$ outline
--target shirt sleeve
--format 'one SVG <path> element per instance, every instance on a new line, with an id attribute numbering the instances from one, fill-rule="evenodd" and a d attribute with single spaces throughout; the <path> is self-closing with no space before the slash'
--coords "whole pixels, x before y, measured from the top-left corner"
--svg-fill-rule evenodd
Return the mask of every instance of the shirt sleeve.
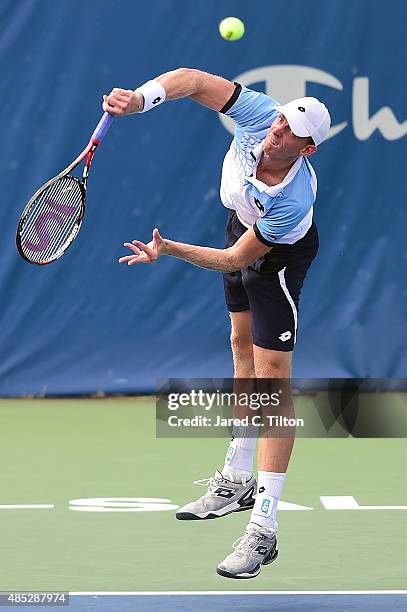
<path id="1" fill-rule="evenodd" d="M 282 197 L 278 205 L 273 206 L 266 214 L 255 222 L 253 229 L 258 239 L 264 244 L 268 246 L 272 246 L 297 226 L 308 213 L 313 203 L 311 200 L 307 205 L 300 205 L 298 201 L 291 199 Z"/>
<path id="2" fill-rule="evenodd" d="M 275 107 L 279 104 L 275 99 L 263 93 L 251 90 L 236 83 L 236 88 L 234 93 L 228 103 L 226 103 L 221 112 L 235 120 L 237 124 L 243 127 L 253 126 L 262 123 L 276 113 Z"/>

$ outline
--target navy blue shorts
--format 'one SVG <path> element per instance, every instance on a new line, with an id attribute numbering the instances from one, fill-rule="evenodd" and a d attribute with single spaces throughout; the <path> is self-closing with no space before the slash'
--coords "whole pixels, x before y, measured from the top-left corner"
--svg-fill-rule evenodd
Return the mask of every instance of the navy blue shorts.
<path id="1" fill-rule="evenodd" d="M 293 245 L 275 244 L 266 255 L 257 259 L 254 263 L 238 272 L 227 273 L 223 274 L 226 301 L 229 312 L 251 311 L 253 343 L 259 347 L 287 352 L 292 351 L 296 340 L 300 294 L 306 274 L 317 253 L 319 244 L 317 226 L 313 223 L 305 236 Z M 247 229 L 239 220 L 235 211 L 230 210 L 226 230 L 226 247 L 232 246 Z"/>

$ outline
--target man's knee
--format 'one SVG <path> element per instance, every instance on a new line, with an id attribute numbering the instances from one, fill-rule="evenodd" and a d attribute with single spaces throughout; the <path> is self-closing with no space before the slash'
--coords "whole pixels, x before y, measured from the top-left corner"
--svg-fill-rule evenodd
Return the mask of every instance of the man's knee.
<path id="1" fill-rule="evenodd" d="M 255 369 L 256 377 L 261 378 L 282 378 L 280 379 L 290 378 L 290 373 L 287 369 L 285 365 L 279 362 L 275 362 L 255 363 Z"/>
<path id="2" fill-rule="evenodd" d="M 244 333 L 231 329 L 230 339 L 232 350 L 234 354 L 244 355 L 247 354 L 253 357 L 253 347 L 251 334 L 247 333 Z"/>
<path id="3" fill-rule="evenodd" d="M 242 378 L 251 378 L 255 375 L 253 355 L 253 345 L 250 337 L 242 336 L 237 333 L 232 331 L 231 336 L 231 346 L 233 355 L 234 369 L 235 377 Z"/>
<path id="4" fill-rule="evenodd" d="M 244 311 L 240 312 L 230 312 L 231 326 L 231 334 L 230 338 L 234 364 L 234 375 L 238 378 L 250 378 L 254 377 L 253 343 L 251 327 L 251 315 L 250 311 Z"/>
<path id="5" fill-rule="evenodd" d="M 250 356 L 253 360 L 253 343 L 251 327 L 251 316 L 250 311 L 242 311 L 244 312 L 230 313 L 231 323 L 231 333 L 230 337 L 231 347 L 234 355 L 243 356 Z"/>
<path id="6" fill-rule="evenodd" d="M 254 357 L 255 373 L 257 378 L 274 378 L 289 379 L 291 376 L 291 369 L 292 353 L 260 348 L 256 346 L 254 348 Z"/>

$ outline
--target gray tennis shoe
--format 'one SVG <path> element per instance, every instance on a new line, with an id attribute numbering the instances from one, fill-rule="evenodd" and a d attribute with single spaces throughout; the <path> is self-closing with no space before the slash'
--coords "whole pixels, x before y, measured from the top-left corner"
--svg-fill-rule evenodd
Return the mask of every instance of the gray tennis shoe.
<path id="1" fill-rule="evenodd" d="M 222 576 L 237 579 L 248 579 L 256 577 L 261 572 L 261 566 L 272 563 L 278 557 L 277 542 L 274 531 L 251 523 L 249 523 L 243 536 L 234 542 L 233 546 L 234 551 L 223 560 L 217 567 L 217 573 Z"/>
<path id="2" fill-rule="evenodd" d="M 249 480 L 242 483 L 236 483 L 223 476 L 221 472 L 217 471 L 213 477 L 206 479 L 194 481 L 195 484 L 207 486 L 207 492 L 197 500 L 186 505 L 178 509 L 176 513 L 176 518 L 180 520 L 205 520 L 218 518 L 229 514 L 233 512 L 237 512 L 254 508 L 256 485 L 256 479 L 252 476 Z"/>

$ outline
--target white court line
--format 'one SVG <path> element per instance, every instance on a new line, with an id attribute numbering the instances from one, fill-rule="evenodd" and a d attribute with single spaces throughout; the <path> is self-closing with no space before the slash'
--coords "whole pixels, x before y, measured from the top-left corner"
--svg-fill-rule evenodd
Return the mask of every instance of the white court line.
<path id="1" fill-rule="evenodd" d="M 355 498 L 352 496 L 319 496 L 322 504 L 326 510 L 407 510 L 407 505 L 397 506 L 371 505 L 359 505 Z"/>
<path id="2" fill-rule="evenodd" d="M 69 595 L 76 596 L 159 596 L 180 595 L 184 596 L 203 595 L 218 595 L 222 596 L 229 595 L 315 595 L 407 595 L 407 590 L 364 590 L 358 591 L 353 591 L 192 591 L 138 592 L 69 592 Z"/>
<path id="3" fill-rule="evenodd" d="M 51 509 L 55 507 L 53 504 L 1 504 L 0 506 L 0 510 L 5 509 L 44 509 L 51 508 Z"/>

